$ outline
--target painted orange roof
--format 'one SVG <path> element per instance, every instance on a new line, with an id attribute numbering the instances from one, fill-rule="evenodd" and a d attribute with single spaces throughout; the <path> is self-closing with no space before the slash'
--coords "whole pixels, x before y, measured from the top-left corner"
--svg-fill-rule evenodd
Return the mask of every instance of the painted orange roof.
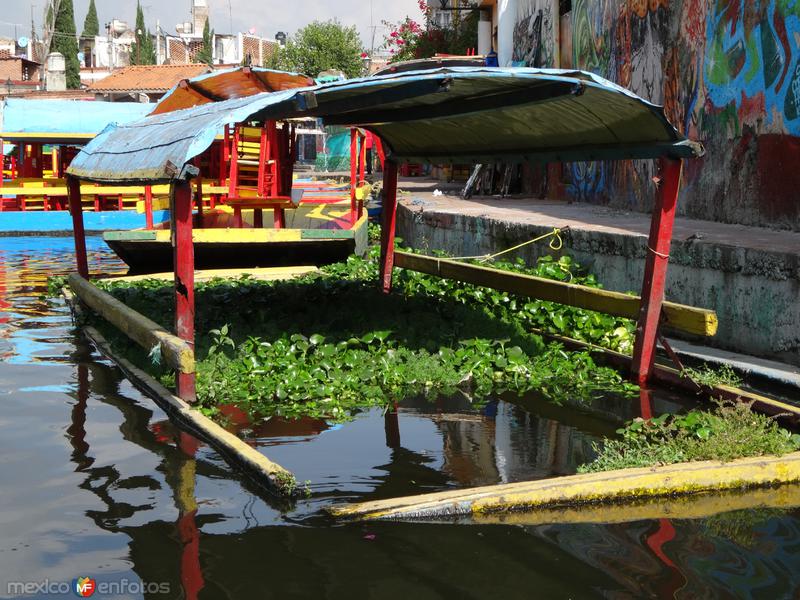
<path id="1" fill-rule="evenodd" d="M 182 64 L 180 65 L 150 65 L 128 66 L 96 82 L 89 86 L 89 91 L 98 93 L 109 92 L 165 92 L 169 90 L 182 80 L 195 77 L 213 70 L 207 64 Z"/>

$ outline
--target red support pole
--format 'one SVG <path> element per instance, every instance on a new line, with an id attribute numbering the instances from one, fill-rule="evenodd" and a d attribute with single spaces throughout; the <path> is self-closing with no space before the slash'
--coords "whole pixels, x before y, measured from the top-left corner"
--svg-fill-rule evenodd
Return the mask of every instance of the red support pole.
<path id="1" fill-rule="evenodd" d="M 394 246 L 396 222 L 397 194 L 397 187 L 398 171 L 396 162 L 387 160 L 384 167 L 383 188 L 384 196 L 382 210 L 381 249 L 380 272 L 380 279 L 384 293 L 391 292 L 394 258 Z"/>
<path id="2" fill-rule="evenodd" d="M 680 186 L 682 163 L 677 160 L 663 158 L 659 160 L 660 180 L 650 230 L 641 298 L 642 297 L 633 355 L 632 374 L 639 385 L 646 385 L 652 369 L 656 351 L 657 334 L 661 314 L 675 213 Z"/>
<path id="3" fill-rule="evenodd" d="M 199 228 L 204 228 L 204 218 L 203 195 L 203 190 L 202 177 L 198 176 L 196 182 L 195 202 L 197 207 L 198 215 L 197 223 Z M 199 167 L 199 163 L 197 166 Z"/>
<path id="4" fill-rule="evenodd" d="M 173 250 L 175 297 L 175 328 L 177 336 L 187 342 L 193 350 L 195 346 L 194 329 L 195 306 L 194 301 L 194 257 L 192 235 L 192 193 L 191 184 L 186 181 L 176 181 L 172 183 L 170 198 L 171 207 L 171 234 Z M 191 404 L 196 401 L 195 374 L 176 372 L 177 395 Z"/>
<path id="5" fill-rule="evenodd" d="M 356 208 L 356 195 L 358 160 L 358 154 L 357 150 L 358 146 L 358 132 L 356 128 L 351 128 L 350 155 L 350 174 L 351 180 L 350 189 L 351 211 L 351 222 L 355 222 Z"/>
<path id="6" fill-rule="evenodd" d="M 75 244 L 76 260 L 78 274 L 85 279 L 88 279 L 89 275 L 84 226 L 81 196 L 80 185 L 80 180 L 74 177 L 68 176 L 67 179 L 69 206 L 73 224 L 73 232 Z"/>
<path id="7" fill-rule="evenodd" d="M 153 204 L 152 187 L 148 184 L 145 188 L 145 196 L 144 200 L 145 206 L 146 224 L 146 228 L 151 231 L 154 227 L 153 214 Z"/>
<path id="8" fill-rule="evenodd" d="M 359 158 L 358 165 L 358 175 L 357 177 L 358 183 L 365 181 L 366 173 L 366 135 L 361 134 L 360 133 L 358 137 L 359 141 L 359 147 L 358 154 Z"/>

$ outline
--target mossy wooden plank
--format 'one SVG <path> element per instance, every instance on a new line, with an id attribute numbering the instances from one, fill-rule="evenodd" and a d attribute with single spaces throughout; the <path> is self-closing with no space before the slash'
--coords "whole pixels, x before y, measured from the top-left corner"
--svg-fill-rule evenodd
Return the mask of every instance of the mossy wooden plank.
<path id="1" fill-rule="evenodd" d="M 91 309 L 116 327 L 131 339 L 146 350 L 150 350 L 157 346 L 160 347 L 162 357 L 169 366 L 183 373 L 193 373 L 195 369 L 194 351 L 185 341 L 170 333 L 156 323 L 140 314 L 78 275 L 73 273 L 68 278 L 69 287 L 79 299 Z"/>
<path id="2" fill-rule="evenodd" d="M 639 315 L 640 297 L 522 274 L 450 260 L 402 252 L 395 252 L 395 266 L 464 282 L 475 284 L 534 298 L 605 313 L 616 316 L 637 319 Z M 664 302 L 665 326 L 698 335 L 713 336 L 717 332 L 718 321 L 714 311 L 668 302 Z"/>
<path id="3" fill-rule="evenodd" d="M 635 468 L 551 478 L 540 480 L 456 490 L 331 507 L 328 511 L 337 517 L 362 520 L 452 517 L 461 515 L 484 514 L 526 509 L 531 510 L 549 507 L 608 503 L 711 492 L 749 487 L 766 487 L 800 481 L 800 452 L 787 455 L 745 458 L 728 462 L 701 461 L 643 468 Z"/>

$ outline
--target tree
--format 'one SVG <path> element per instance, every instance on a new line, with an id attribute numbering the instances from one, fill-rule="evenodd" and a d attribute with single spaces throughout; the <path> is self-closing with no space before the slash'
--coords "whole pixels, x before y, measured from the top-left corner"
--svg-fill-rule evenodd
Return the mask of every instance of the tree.
<path id="1" fill-rule="evenodd" d="M 82 38 L 90 38 L 99 35 L 99 23 L 95 4 L 95 0 L 90 0 L 90 2 L 83 26 L 83 31 L 81 35 Z"/>
<path id="2" fill-rule="evenodd" d="M 196 53 L 195 61 L 199 63 L 204 63 L 210 66 L 213 66 L 213 48 L 214 30 L 210 29 L 209 19 L 206 19 L 203 31 L 203 45 L 201 50 Z"/>
<path id="3" fill-rule="evenodd" d="M 469 50 L 477 47 L 477 36 L 478 12 L 465 0 L 461 0 L 460 5 L 463 10 L 454 11 L 451 27 L 443 27 L 432 19 L 432 11 L 425 0 L 419 0 L 418 3 L 425 17 L 424 26 L 409 17 L 399 23 L 383 22 L 389 31 L 384 43 L 392 55 L 390 62 L 396 62 L 415 59 L 429 58 L 439 53 L 445 54 L 464 55 Z M 469 13 L 463 16 L 462 11 Z"/>
<path id="4" fill-rule="evenodd" d="M 80 89 L 80 67 L 78 57 L 78 45 L 72 0 L 61 0 L 55 19 L 51 51 L 59 52 L 64 56 L 66 65 L 66 81 L 68 89 Z"/>
<path id="5" fill-rule="evenodd" d="M 335 19 L 324 22 L 316 21 L 297 31 L 287 43 L 285 47 L 277 49 L 265 62 L 267 67 L 292 71 L 316 77 L 320 72 L 330 70 L 342 71 L 347 77 L 359 77 L 362 73 L 363 65 L 361 56 L 363 48 L 355 26 L 345 27 Z"/>
<path id="6" fill-rule="evenodd" d="M 135 40 L 131 46 L 131 52 L 130 63 L 136 65 L 152 65 L 156 63 L 155 49 L 151 33 L 145 26 L 143 10 L 139 1 L 137 0 L 137 11 L 135 35 Z"/>

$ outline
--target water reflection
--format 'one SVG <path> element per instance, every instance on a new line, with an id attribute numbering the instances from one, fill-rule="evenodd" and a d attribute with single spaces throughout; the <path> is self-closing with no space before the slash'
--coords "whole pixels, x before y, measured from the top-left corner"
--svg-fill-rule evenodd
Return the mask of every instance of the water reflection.
<path id="1" fill-rule="evenodd" d="M 669 396 L 647 398 L 648 404 L 615 398 L 593 406 L 553 406 L 531 397 L 518 402 L 502 396 L 476 412 L 462 397 L 432 403 L 414 398 L 385 413 L 371 410 L 344 426 L 317 420 L 264 422 L 253 426 L 230 414 L 231 427 L 244 428 L 248 440 L 311 483 L 312 497 L 289 507 L 271 503 L 238 477 L 216 453 L 188 436 L 179 434 L 158 408 L 136 392 L 118 371 L 72 331 L 65 308 L 41 300 L 45 271 L 70 266 L 69 240 L 56 240 L 34 261 L 28 248 L 44 242 L 0 241 L 4 272 L 15 272 L 0 285 L 3 350 L 14 354 L 0 364 L 0 492 L 0 596 L 8 580 L 69 580 L 84 573 L 109 582 L 123 578 L 170 585 L 169 598 L 387 598 L 412 596 L 423 598 L 641 598 L 796 598 L 800 576 L 800 487 L 695 498 L 692 503 L 611 507 L 603 523 L 581 522 L 592 515 L 587 509 L 563 511 L 561 525 L 547 524 L 544 514 L 512 515 L 460 525 L 417 523 L 334 524 L 319 512 L 332 501 L 359 500 L 569 473 L 592 455 L 591 444 L 646 408 L 656 413 L 680 406 L 681 399 Z M 94 260 L 114 262 L 97 245 Z"/>

